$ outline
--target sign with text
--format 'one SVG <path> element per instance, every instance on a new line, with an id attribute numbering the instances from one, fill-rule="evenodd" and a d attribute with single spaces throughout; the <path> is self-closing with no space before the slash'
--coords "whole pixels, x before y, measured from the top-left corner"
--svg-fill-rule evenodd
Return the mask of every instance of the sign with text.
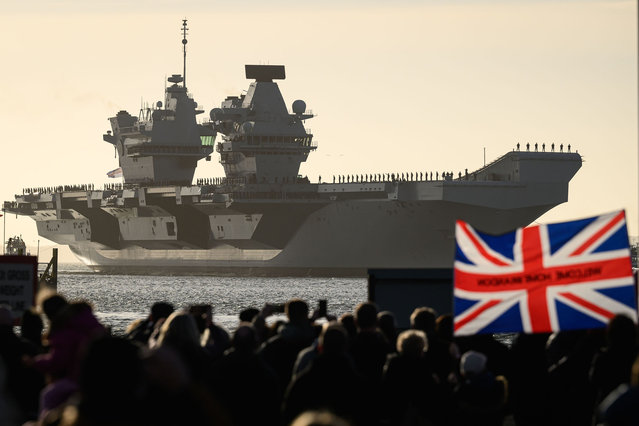
<path id="1" fill-rule="evenodd" d="M 37 288 L 38 279 L 37 274 L 37 257 L 33 256 L 0 256 L 0 304 L 6 304 L 10 306 L 13 313 L 14 320 L 19 319 L 24 311 L 34 305 Z"/>

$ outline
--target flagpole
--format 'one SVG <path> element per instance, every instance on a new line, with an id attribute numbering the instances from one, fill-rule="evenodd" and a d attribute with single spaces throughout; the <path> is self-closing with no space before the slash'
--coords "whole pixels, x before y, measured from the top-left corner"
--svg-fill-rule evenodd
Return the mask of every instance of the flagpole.
<path id="1" fill-rule="evenodd" d="M 2 243 L 3 249 L 3 255 L 7 254 L 6 253 L 6 212 L 4 207 L 2 208 L 3 216 L 3 239 Z"/>

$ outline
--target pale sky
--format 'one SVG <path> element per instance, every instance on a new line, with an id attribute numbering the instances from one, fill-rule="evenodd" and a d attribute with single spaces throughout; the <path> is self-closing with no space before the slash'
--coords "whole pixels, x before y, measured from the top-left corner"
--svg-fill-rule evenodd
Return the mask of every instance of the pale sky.
<path id="1" fill-rule="evenodd" d="M 570 144 L 583 155 L 584 164 L 570 184 L 569 201 L 541 217 L 539 223 L 576 219 L 623 208 L 627 210 L 630 234 L 639 235 L 637 201 L 637 14 L 635 1 L 333 1 L 323 2 L 279 1 L 269 2 L 157 1 L 30 1 L 3 5 L 0 52 L 4 100 L 0 105 L 2 139 L 1 200 L 13 200 L 23 187 L 112 182 L 105 174 L 118 166 L 111 145 L 102 141 L 102 134 L 110 128 L 107 119 L 123 108 L 136 115 L 142 100 L 151 104 L 163 98 L 165 76 L 182 72 L 181 19 L 189 19 L 187 85 L 195 100 L 208 112 L 229 95 L 239 95 L 250 83 L 244 76 L 244 64 L 285 64 L 287 79 L 278 83 L 288 105 L 301 98 L 318 116 L 306 122 L 320 146 L 300 170 L 313 181 L 339 174 L 474 170 L 482 166 L 484 149 L 490 162 L 521 143 Z M 34 247 L 39 239 L 33 220 L 8 216 L 5 236 L 20 234 Z M 215 153 L 212 162 L 201 161 L 195 178 L 224 175 Z"/>

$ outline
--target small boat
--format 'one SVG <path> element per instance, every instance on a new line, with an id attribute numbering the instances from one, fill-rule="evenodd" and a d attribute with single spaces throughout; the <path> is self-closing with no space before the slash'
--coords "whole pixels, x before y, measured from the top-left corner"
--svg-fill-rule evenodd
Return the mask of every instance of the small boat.
<path id="1" fill-rule="evenodd" d="M 5 250 L 4 254 L 11 256 L 18 256 L 31 255 L 27 250 L 26 245 L 23 239 L 19 236 L 15 236 L 9 238 L 6 242 Z"/>

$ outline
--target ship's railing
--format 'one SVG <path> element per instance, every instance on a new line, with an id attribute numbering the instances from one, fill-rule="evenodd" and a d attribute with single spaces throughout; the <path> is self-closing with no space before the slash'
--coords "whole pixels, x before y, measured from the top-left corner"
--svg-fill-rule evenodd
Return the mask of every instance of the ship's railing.
<path id="1" fill-rule="evenodd" d="M 504 155 L 501 156 L 486 164 L 480 168 L 473 172 L 473 174 L 477 175 L 482 173 L 487 169 L 488 169 L 495 164 L 500 161 L 506 156 Z"/>
<path id="2" fill-rule="evenodd" d="M 64 185 L 41 187 L 33 187 L 23 188 L 22 195 L 50 194 L 58 192 L 75 191 L 87 191 L 96 189 L 94 184 L 74 184 L 72 185 Z"/>
<path id="3" fill-rule="evenodd" d="M 301 136 L 279 135 L 239 134 L 234 134 L 226 138 L 226 140 L 234 142 L 244 142 L 251 144 L 258 145 L 264 143 L 270 144 L 277 143 L 302 143 L 306 140 L 312 139 L 312 134 L 305 135 Z"/>
<path id="4" fill-rule="evenodd" d="M 128 148 L 128 154 L 154 155 L 155 154 L 159 155 L 164 154 L 181 154 L 200 155 L 208 150 L 209 146 L 213 150 L 213 145 L 198 145 L 194 146 L 172 145 L 136 145 Z"/>
<path id="5" fill-rule="evenodd" d="M 414 172 L 382 173 L 367 173 L 349 174 L 331 175 L 329 179 L 322 179 L 321 174 L 318 178 L 319 184 L 328 184 L 332 183 L 336 184 L 355 183 L 382 183 L 405 182 L 451 181 L 456 180 L 471 180 L 471 174 L 466 171 L 464 173 L 460 172 L 455 173 L 451 172 L 421 171 Z"/>
<path id="6" fill-rule="evenodd" d="M 306 115 L 311 115 L 314 117 L 318 116 L 314 114 L 312 109 L 307 109 L 306 111 L 301 114 Z M 297 115 L 292 109 L 288 108 L 287 109 L 288 114 L 293 115 Z"/>
<path id="7" fill-rule="evenodd" d="M 539 151 L 537 146 L 534 150 L 529 147 L 525 150 L 521 149 L 518 145 L 512 152 L 523 153 L 530 153 L 534 152 L 539 153 L 552 153 L 558 155 L 571 153 L 571 149 L 570 144 L 565 152 L 563 149 L 563 143 L 558 151 L 555 151 L 554 144 L 552 146 L 551 151 L 545 151 L 545 144 L 542 144 L 543 146 L 541 151 Z M 472 173 L 479 174 L 485 171 L 511 153 L 507 153 L 503 155 L 486 164 Z M 574 151 L 575 153 L 578 151 Z"/>
<path id="8" fill-rule="evenodd" d="M 226 177 L 200 178 L 196 179 L 196 186 L 214 186 L 237 185 L 241 185 L 249 183 L 256 183 L 250 179 L 246 177 L 241 176 L 239 177 L 234 177 L 230 178 Z"/>
<path id="9" fill-rule="evenodd" d="M 312 143 L 313 138 L 312 134 L 301 136 L 277 135 L 258 135 L 235 134 L 222 138 L 228 142 L 234 142 L 245 143 L 252 146 L 267 146 L 280 144 L 287 145 L 297 145 L 305 147 L 314 146 Z M 223 149 L 221 143 L 218 142 L 216 150 L 221 153 Z"/>
<path id="10" fill-rule="evenodd" d="M 403 182 L 414 182 L 438 180 L 452 180 L 452 173 L 449 173 L 447 178 L 441 178 L 437 173 L 437 179 L 431 179 L 428 173 L 421 172 L 416 172 L 410 173 L 406 172 L 404 173 L 387 173 L 339 175 L 332 175 L 332 183 L 380 183 Z M 237 183 L 258 183 L 253 180 L 242 178 L 238 178 L 235 180 L 224 177 L 215 177 L 211 178 L 198 178 L 195 185 L 223 185 Z M 296 183 L 311 183 L 306 177 L 298 176 Z M 331 183 L 330 179 L 326 180 L 319 176 L 317 181 L 321 184 L 327 184 Z M 436 176 L 431 172 L 432 177 Z"/>
<path id="11" fill-rule="evenodd" d="M 486 166 L 476 171 L 470 173 L 467 171 L 454 173 L 450 172 L 422 171 L 404 172 L 362 173 L 332 175 L 328 179 L 318 176 L 318 182 L 323 184 L 334 183 L 368 183 L 391 182 L 415 182 L 438 181 L 469 180 L 476 180 L 483 171 L 502 158 L 501 157 Z M 100 190 L 95 184 L 75 184 L 73 185 L 63 185 L 44 187 L 35 187 L 23 188 L 22 195 L 28 195 L 37 196 L 43 194 L 52 194 L 62 192 L 80 192 Z M 143 183 L 106 183 L 102 185 L 102 190 L 111 190 L 115 191 L 143 186 L 163 186 L 190 185 L 185 182 L 166 182 L 154 181 Z M 215 177 L 213 178 L 198 178 L 195 185 L 231 185 L 251 183 L 258 183 L 244 177 L 227 178 L 223 177 Z M 18 206 L 14 202 L 5 202 L 6 208 L 14 208 Z M 311 146 L 317 146 L 314 141 Z"/>
<path id="12" fill-rule="evenodd" d="M 365 173 L 332 175 L 332 179 L 317 179 L 322 183 L 328 183 L 332 180 L 333 183 L 369 183 L 403 181 L 425 181 L 463 179 L 468 177 L 459 172 L 455 177 L 451 172 L 446 174 L 437 172 L 405 172 L 403 173 Z M 51 194 L 62 192 L 80 192 L 100 190 L 97 185 L 91 184 L 74 184 L 72 185 L 63 185 L 44 187 L 37 187 L 23 188 L 22 195 L 30 195 Z M 164 186 L 187 185 L 189 183 L 181 182 L 168 182 L 153 181 L 155 182 L 137 183 L 128 183 L 112 182 L 103 184 L 101 190 L 109 190 L 116 191 L 124 189 L 136 188 L 142 186 Z M 230 185 L 250 183 L 256 183 L 244 177 L 227 178 L 225 177 L 216 177 L 214 178 L 198 178 L 196 185 Z M 9 204 L 12 208 L 18 205 Z M 5 202 L 6 205 L 14 202 Z"/>

